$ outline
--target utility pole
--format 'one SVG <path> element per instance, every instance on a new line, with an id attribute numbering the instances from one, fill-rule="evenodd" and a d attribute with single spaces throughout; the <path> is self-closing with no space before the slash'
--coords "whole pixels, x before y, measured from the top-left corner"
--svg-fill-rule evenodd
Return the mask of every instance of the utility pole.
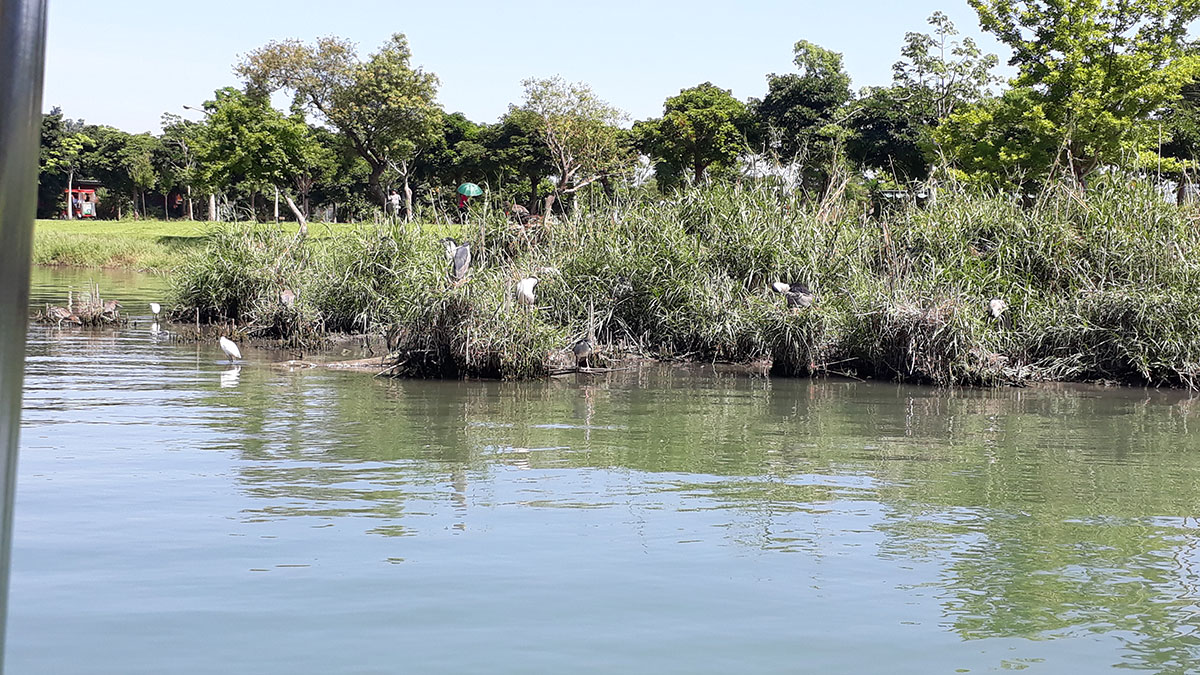
<path id="1" fill-rule="evenodd" d="M 29 295 L 30 258 L 36 203 L 36 191 L 41 120 L 47 0 L 0 0 L 0 186 L 0 453 L 0 626 L 0 672 L 3 668 L 4 639 L 6 627 L 14 497 L 16 480 L 21 403 Z"/>

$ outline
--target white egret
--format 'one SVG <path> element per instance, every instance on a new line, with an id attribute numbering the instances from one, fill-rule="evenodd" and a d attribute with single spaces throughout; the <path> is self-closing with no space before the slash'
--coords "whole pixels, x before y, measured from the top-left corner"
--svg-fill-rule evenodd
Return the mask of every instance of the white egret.
<path id="1" fill-rule="evenodd" d="M 155 302 L 150 302 L 149 306 L 153 315 L 154 315 L 156 321 L 161 309 L 159 303 Z"/>
<path id="2" fill-rule="evenodd" d="M 223 352 L 229 357 L 231 362 L 235 359 L 241 359 L 242 357 L 240 350 L 235 342 L 223 336 L 220 336 L 219 340 L 219 344 Z"/>
<path id="3" fill-rule="evenodd" d="M 534 292 L 534 287 L 539 283 L 539 279 L 535 277 L 528 277 L 522 279 L 518 282 L 516 290 L 518 298 L 522 303 L 531 307 L 535 304 L 536 300 Z"/>
<path id="4" fill-rule="evenodd" d="M 784 295 L 788 307 L 793 310 L 810 307 L 815 301 L 815 293 L 803 283 L 793 283 L 775 282 L 771 284 L 771 288 L 776 292 Z"/>

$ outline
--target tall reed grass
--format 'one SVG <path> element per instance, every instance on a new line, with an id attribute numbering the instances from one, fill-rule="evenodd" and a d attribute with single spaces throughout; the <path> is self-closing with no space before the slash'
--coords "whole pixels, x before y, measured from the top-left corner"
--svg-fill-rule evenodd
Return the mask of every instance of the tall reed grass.
<path id="1" fill-rule="evenodd" d="M 1032 379 L 1097 380 L 1195 387 L 1200 380 L 1200 228 L 1194 209 L 1169 205 L 1151 183 L 1111 175 L 1083 191 L 1068 185 L 1049 186 L 1029 207 L 1014 196 L 943 187 L 933 205 L 887 210 L 881 219 L 868 218 L 868 205 L 845 201 L 817 203 L 762 185 L 716 184 L 666 197 L 648 195 L 618 207 L 582 209 L 579 216 L 523 233 L 494 211 L 460 229 L 460 239 L 473 241 L 474 262 L 467 283 L 453 287 L 439 235 L 399 226 L 366 226 L 294 247 L 290 235 L 270 230 L 227 229 L 212 233 L 207 252 L 192 257 L 175 278 L 177 307 L 214 321 L 233 320 L 264 336 L 311 340 L 331 331 L 387 333 L 402 362 L 398 372 L 445 376 L 536 377 L 567 361 L 566 350 L 588 331 L 588 303 L 594 305 L 597 340 L 609 349 L 671 359 L 747 361 L 769 359 L 778 374 L 803 375 L 826 372 L 948 385 L 1018 383 Z M 769 286 L 773 281 L 804 282 L 816 291 L 815 304 L 793 312 Z M 517 279 L 539 275 L 537 308 L 529 309 L 513 300 Z M 1002 298 L 1009 307 L 997 320 L 986 309 L 990 298 Z M 285 288 L 298 297 L 290 307 L 279 300 Z"/>

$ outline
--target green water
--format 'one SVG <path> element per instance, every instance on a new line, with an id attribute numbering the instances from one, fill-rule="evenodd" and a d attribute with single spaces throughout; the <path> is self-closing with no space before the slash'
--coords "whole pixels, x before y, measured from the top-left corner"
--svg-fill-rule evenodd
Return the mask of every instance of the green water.
<path id="1" fill-rule="evenodd" d="M 103 334 L 31 327 L 16 520 L 7 666 L 10 673 L 811 673 L 1096 672 L 1118 667 L 1180 673 L 1200 671 L 1200 402 L 1185 392 L 1077 387 L 952 391 L 874 383 L 768 379 L 696 369 L 657 368 L 529 383 L 394 381 L 328 371 L 283 372 L 268 365 L 282 356 L 247 350 L 245 363 L 231 367 L 215 345 L 184 345 L 153 336 L 143 323 Z M 96 277 L 136 315 L 161 292 L 162 280 L 39 270 L 34 275 L 35 305 L 64 295 L 67 287 Z"/>

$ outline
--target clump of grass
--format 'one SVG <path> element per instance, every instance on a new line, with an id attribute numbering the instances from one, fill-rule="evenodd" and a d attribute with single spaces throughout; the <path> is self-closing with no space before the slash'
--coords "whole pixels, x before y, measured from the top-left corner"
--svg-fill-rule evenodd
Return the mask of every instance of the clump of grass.
<path id="1" fill-rule="evenodd" d="M 1034 378 L 1096 379 L 1195 386 L 1200 358 L 1200 233 L 1193 211 L 1165 203 L 1148 183 L 1115 178 L 1100 180 L 1085 194 L 1070 186 L 1051 186 L 1028 208 L 1010 196 L 943 188 L 935 204 L 889 212 L 883 220 L 868 219 L 864 208 L 837 196 L 815 204 L 766 186 L 722 184 L 686 191 L 668 199 L 647 197 L 608 211 L 591 205 L 578 216 L 528 232 L 512 227 L 496 212 L 456 230 L 472 243 L 475 262 L 467 283 L 453 287 L 439 233 L 404 227 L 359 227 L 294 247 L 287 233 L 225 230 L 212 234 L 207 254 L 191 259 L 177 279 L 181 306 L 199 308 L 209 320 L 236 320 L 271 335 L 329 331 L 387 333 L 400 356 L 399 373 L 445 376 L 532 377 L 548 373 L 591 324 L 600 343 L 662 358 L 741 361 L 770 358 L 777 374 L 836 372 L 932 383 L 992 385 Z M 805 283 L 817 292 L 814 306 L 792 312 L 768 287 L 774 280 Z M 540 276 L 538 309 L 530 311 L 513 300 L 515 282 L 528 274 Z M 1009 307 L 999 319 L 986 311 L 989 298 L 1002 298 Z M 282 288 L 295 289 L 298 301 L 284 309 L 276 299 Z"/>

